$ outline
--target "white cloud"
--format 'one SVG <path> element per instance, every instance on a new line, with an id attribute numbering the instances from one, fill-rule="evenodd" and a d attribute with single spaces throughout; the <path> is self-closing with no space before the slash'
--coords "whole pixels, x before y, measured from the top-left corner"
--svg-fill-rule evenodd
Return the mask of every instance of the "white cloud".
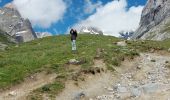
<path id="1" fill-rule="evenodd" d="M 64 1 L 62 0 L 13 0 L 13 3 L 17 8 L 21 14 L 23 18 L 28 18 L 32 23 L 32 24 L 40 27 L 47 28 L 49 27 L 54 23 L 62 19 L 63 16 L 66 11 L 66 5 Z"/>
<path id="2" fill-rule="evenodd" d="M 73 27 L 78 29 L 78 31 L 81 26 L 91 26 L 96 27 L 104 31 L 105 35 L 119 36 L 119 32 L 123 30 L 127 31 L 131 30 L 135 30 L 138 27 L 140 19 L 143 6 L 133 7 L 129 8 L 129 10 L 127 10 L 127 1 L 125 0 L 114 0 L 101 7 L 101 6 L 97 8 L 97 12 L 86 19 L 79 22 L 73 26 Z"/>
<path id="3" fill-rule="evenodd" d="M 97 10 L 95 9 L 99 7 L 103 4 L 102 3 L 101 1 L 96 1 L 98 2 L 93 4 L 90 0 L 85 0 L 85 4 L 86 3 L 84 7 L 84 11 L 86 14 L 90 14 L 94 12 L 94 10 Z"/>

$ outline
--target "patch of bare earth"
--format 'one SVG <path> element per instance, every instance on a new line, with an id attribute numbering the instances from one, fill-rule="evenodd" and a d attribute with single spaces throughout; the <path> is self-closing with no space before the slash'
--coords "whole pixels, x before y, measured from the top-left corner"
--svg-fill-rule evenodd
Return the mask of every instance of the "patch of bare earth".
<path id="1" fill-rule="evenodd" d="M 1 93 L 0 94 L 0 100 L 25 100 L 27 95 L 34 90 L 43 86 L 47 84 L 49 84 L 55 81 L 55 78 L 58 76 L 55 74 L 48 74 L 45 72 L 40 72 L 42 73 L 37 73 L 34 75 L 26 79 L 25 80 L 24 82 L 18 85 L 13 87 L 9 90 L 5 91 Z"/>
<path id="2" fill-rule="evenodd" d="M 106 88 L 112 84 L 110 80 L 115 80 L 114 77 L 111 72 L 107 71 L 106 70 L 106 66 L 102 60 L 96 60 L 95 59 L 93 68 L 96 68 L 103 69 L 103 71 L 93 74 L 93 73 L 84 74 L 83 77 L 85 79 L 76 81 L 72 80 L 68 80 L 65 84 L 65 88 L 62 93 L 59 94 L 56 98 L 56 100 L 84 100 L 88 99 L 87 100 L 92 97 L 94 97 L 98 95 L 102 94 L 107 91 L 106 90 L 105 88 Z"/>
<path id="3" fill-rule="evenodd" d="M 85 75 L 85 79 L 82 81 L 76 81 L 76 82 L 72 80 L 67 81 L 66 84 L 64 91 L 57 96 L 55 100 L 169 100 L 170 98 L 170 69 L 166 67 L 167 64 L 170 60 L 170 56 L 168 55 L 164 55 L 160 53 L 143 53 L 138 57 L 133 60 L 128 60 L 124 61 L 120 67 L 115 67 L 115 71 L 114 73 L 107 71 L 93 75 L 89 75 L 89 74 Z M 106 66 L 101 60 L 96 60 L 98 61 L 95 61 L 94 67 L 99 66 L 103 68 L 107 67 Z"/>

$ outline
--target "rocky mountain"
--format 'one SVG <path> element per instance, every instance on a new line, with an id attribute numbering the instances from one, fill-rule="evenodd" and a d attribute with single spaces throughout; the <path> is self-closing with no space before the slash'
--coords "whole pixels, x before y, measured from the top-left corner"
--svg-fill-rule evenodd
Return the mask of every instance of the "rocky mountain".
<path id="1" fill-rule="evenodd" d="M 158 40 L 164 40 L 168 38 L 170 38 L 170 0 L 148 0 L 147 3 L 142 12 L 141 19 L 139 27 L 135 33 L 132 37 L 132 39 L 141 39 Z"/>
<path id="2" fill-rule="evenodd" d="M 119 37 L 124 39 L 128 39 L 129 41 L 130 37 L 134 34 L 134 31 L 123 31 L 119 32 L 120 37 L 119 35 Z"/>
<path id="3" fill-rule="evenodd" d="M 9 35 L 15 39 L 16 39 L 17 42 L 25 42 L 33 40 L 37 37 L 33 29 L 32 30 L 32 26 L 29 20 L 27 19 L 22 18 L 20 14 L 15 7 L 12 4 L 8 4 L 2 8 L 0 8 L 0 29 L 5 32 Z"/>
<path id="4" fill-rule="evenodd" d="M 48 32 L 36 32 L 37 39 L 38 38 L 42 38 L 50 36 L 52 36 L 52 34 Z"/>
<path id="5" fill-rule="evenodd" d="M 80 33 L 85 33 L 94 34 L 98 34 L 103 35 L 103 32 L 99 29 L 95 27 L 84 27 L 86 26 L 82 27 L 80 30 Z"/>

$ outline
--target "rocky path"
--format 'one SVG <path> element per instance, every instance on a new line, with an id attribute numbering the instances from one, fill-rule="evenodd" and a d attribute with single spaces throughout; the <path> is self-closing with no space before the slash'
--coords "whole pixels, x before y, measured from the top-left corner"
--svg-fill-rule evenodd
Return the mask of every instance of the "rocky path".
<path id="1" fill-rule="evenodd" d="M 151 53 L 146 54 L 145 52 L 145 54 L 141 54 L 140 57 L 139 57 L 132 61 L 127 61 L 123 62 L 122 66 L 116 68 L 116 74 L 114 71 L 114 74 L 108 71 L 106 72 L 94 75 L 87 75 L 85 81 L 81 81 L 77 83 L 80 85 L 76 86 L 73 81 L 69 81 L 66 83 L 66 87 L 63 92 L 56 97 L 56 100 L 170 100 L 170 69 L 166 67 L 167 63 L 170 62 L 170 56 Z M 106 67 L 106 66 L 102 61 L 99 61 L 95 62 L 94 66 Z"/>
<path id="2" fill-rule="evenodd" d="M 41 87 L 54 81 L 56 80 L 54 79 L 58 76 L 55 74 L 47 74 L 44 72 L 40 72 L 42 73 L 38 73 L 25 80 L 23 83 L 17 86 L 13 87 L 10 90 L 6 91 L 2 92 L 4 93 L 0 93 L 0 100 L 25 100 L 27 95 L 34 90 Z"/>
<path id="3" fill-rule="evenodd" d="M 124 70 L 120 69 L 122 68 L 117 68 L 117 70 L 120 75 L 120 79 L 116 80 L 109 88 L 107 92 L 106 92 L 102 95 L 97 96 L 90 100 L 170 100 L 170 69 L 168 68 L 166 68 L 166 62 L 167 64 L 170 60 L 170 56 L 164 56 L 156 54 L 141 54 L 140 58 L 136 59 L 131 66 L 133 67 L 129 68 L 124 66 Z M 126 63 L 127 65 L 129 64 L 127 63 Z"/>

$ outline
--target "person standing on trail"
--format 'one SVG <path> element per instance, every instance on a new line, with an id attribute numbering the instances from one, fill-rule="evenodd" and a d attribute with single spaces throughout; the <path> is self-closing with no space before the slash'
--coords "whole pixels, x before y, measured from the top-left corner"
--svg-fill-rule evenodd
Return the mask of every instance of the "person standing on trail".
<path id="1" fill-rule="evenodd" d="M 77 50 L 76 45 L 77 32 L 76 30 L 72 29 L 70 30 L 71 40 L 72 44 L 71 42 L 72 46 L 72 51 L 75 52 Z"/>

